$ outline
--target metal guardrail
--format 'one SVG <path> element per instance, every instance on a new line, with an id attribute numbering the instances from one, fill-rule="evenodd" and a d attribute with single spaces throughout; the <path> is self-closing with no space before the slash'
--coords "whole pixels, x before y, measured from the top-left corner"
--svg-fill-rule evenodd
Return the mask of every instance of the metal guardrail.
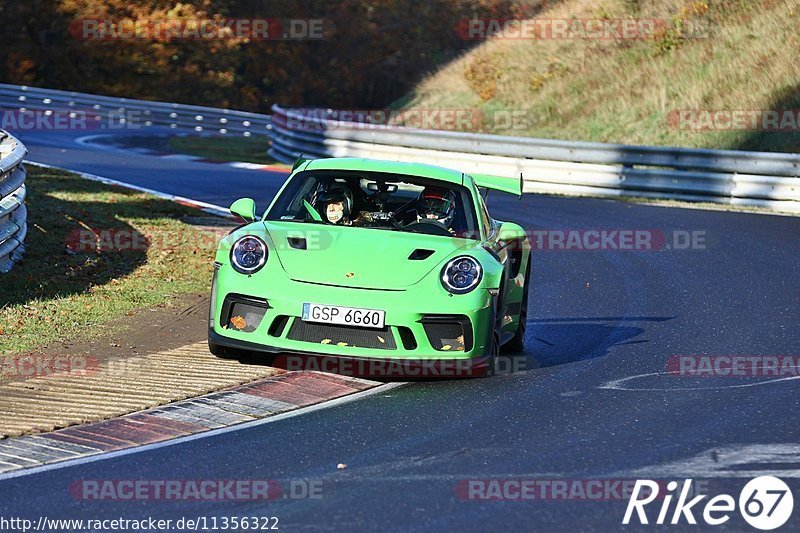
<path id="1" fill-rule="evenodd" d="M 27 225 L 26 221 L 27 213 L 24 202 L 26 195 L 26 188 L 25 184 L 26 170 L 22 162 L 27 152 L 23 144 L 6 132 L 0 130 L 0 273 L 8 272 L 16 261 L 20 259 L 24 251 L 24 242 L 27 231 Z"/>
<path id="2" fill-rule="evenodd" d="M 291 110 L 274 105 L 272 116 L 246 112 L 162 102 L 144 101 L 14 85 L 0 84 L 0 110 L 13 113 L 82 113 L 125 120 L 114 128 L 102 121 L 88 124 L 88 129 L 114 129 L 160 125 L 183 132 L 248 135 L 269 134 L 272 140 L 271 155 L 280 161 L 292 162 L 301 154 L 312 157 L 352 156 L 426 162 L 474 173 L 504 176 L 514 179 L 522 173 L 525 179 L 525 191 L 574 195 L 646 197 L 756 206 L 782 211 L 800 212 L 800 154 L 773 153 L 657 147 L 552 140 L 385 126 L 340 121 L 333 110 L 326 111 L 329 120 L 318 110 Z"/>
<path id="3" fill-rule="evenodd" d="M 163 102 L 129 99 L 15 85 L 0 84 L 0 109 L 8 113 L 33 113 L 37 117 L 29 118 L 27 122 L 33 128 L 47 128 L 46 114 L 59 113 L 85 119 L 85 130 L 107 130 L 136 129 L 156 125 L 186 132 L 245 135 L 267 135 L 271 127 L 271 116 L 240 111 Z M 6 117 L 3 122 L 9 130 L 9 123 L 14 122 L 14 117 Z M 78 130 L 83 122 L 76 122 Z M 26 129 L 23 124 L 17 131 Z M 31 120 L 40 120 L 38 125 Z"/>
<path id="4" fill-rule="evenodd" d="M 521 171 L 525 180 L 525 192 L 602 196 L 627 196 L 709 202 L 762 207 L 782 211 L 800 212 L 800 154 L 772 153 L 623 145 L 553 140 L 407 128 L 339 121 L 335 111 L 327 111 L 330 121 L 318 110 L 291 110 L 275 105 L 273 109 L 272 146 L 269 154 L 281 161 L 291 162 L 303 153 L 306 157 L 373 157 L 404 161 L 426 162 L 474 173 L 506 176 L 516 180 Z"/>

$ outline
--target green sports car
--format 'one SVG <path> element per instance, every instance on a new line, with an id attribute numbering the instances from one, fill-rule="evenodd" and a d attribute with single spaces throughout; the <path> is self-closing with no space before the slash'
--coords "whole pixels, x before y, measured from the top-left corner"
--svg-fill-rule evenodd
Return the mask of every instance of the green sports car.
<path id="1" fill-rule="evenodd" d="M 369 363 L 404 362 L 441 370 L 448 364 L 461 375 L 490 375 L 495 372 L 500 351 L 522 352 L 525 332 L 530 272 L 530 244 L 523 228 L 515 224 L 490 218 L 481 189 L 491 189 L 521 195 L 522 181 L 517 179 L 472 175 L 431 165 L 350 158 L 297 160 L 291 173 L 261 219 L 257 219 L 255 202 L 247 197 L 232 203 L 231 212 L 247 222 L 222 239 L 216 254 L 210 306 L 209 347 L 214 356 L 234 357 L 251 352 L 288 355 L 300 361 L 320 356 Z"/>

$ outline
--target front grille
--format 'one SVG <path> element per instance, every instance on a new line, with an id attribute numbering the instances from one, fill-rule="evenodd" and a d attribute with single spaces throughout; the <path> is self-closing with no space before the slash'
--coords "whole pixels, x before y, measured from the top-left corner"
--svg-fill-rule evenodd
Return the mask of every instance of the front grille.
<path id="1" fill-rule="evenodd" d="M 357 328 L 349 326 L 312 323 L 295 318 L 289 332 L 287 339 L 320 344 L 339 345 L 343 343 L 350 347 L 366 348 L 386 350 L 393 350 L 397 349 L 394 336 L 387 326 L 382 329 L 375 329 Z"/>

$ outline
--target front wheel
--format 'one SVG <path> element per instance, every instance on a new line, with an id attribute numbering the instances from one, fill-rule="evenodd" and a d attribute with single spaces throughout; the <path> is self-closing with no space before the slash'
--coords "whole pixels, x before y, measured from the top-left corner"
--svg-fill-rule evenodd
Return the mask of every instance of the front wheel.
<path id="1" fill-rule="evenodd" d="M 515 333 L 514 337 L 503 346 L 503 352 L 513 354 L 519 354 L 524 352 L 524 346 L 527 322 L 528 300 L 529 285 L 531 266 L 529 259 L 525 277 L 524 292 L 521 302 L 517 331 Z"/>
<path id="2" fill-rule="evenodd" d="M 235 359 L 236 357 L 232 350 L 229 349 L 212 341 L 209 338 L 208 343 L 209 350 L 213 356 L 223 359 Z"/>
<path id="3" fill-rule="evenodd" d="M 500 345 L 499 337 L 493 329 L 490 335 L 490 342 L 486 350 L 487 361 L 485 371 L 482 377 L 490 377 L 498 374 Z"/>

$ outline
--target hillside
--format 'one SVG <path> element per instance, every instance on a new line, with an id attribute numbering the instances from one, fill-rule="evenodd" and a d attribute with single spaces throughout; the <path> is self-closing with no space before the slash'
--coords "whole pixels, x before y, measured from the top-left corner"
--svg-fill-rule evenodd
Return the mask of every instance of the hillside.
<path id="1" fill-rule="evenodd" d="M 800 152 L 800 118 L 797 111 L 800 107 L 800 0 L 608 0 L 602 1 L 568 0 L 554 3 L 535 17 L 538 22 L 559 19 L 640 19 L 665 21 L 644 39 L 594 38 L 490 38 L 423 80 L 411 93 L 393 105 L 403 109 L 474 109 L 482 111 L 483 120 L 478 130 L 492 133 L 594 141 Z M 499 110 L 521 117 L 511 126 L 508 120 L 493 120 Z M 506 36 L 519 35 L 510 27 Z M 769 112 L 786 109 L 792 112 Z"/>
<path id="2" fill-rule="evenodd" d="M 445 22 L 471 16 L 507 16 L 518 2 L 529 3 L 537 0 L 335 0 L 323 2 L 288 0 L 183 0 L 177 3 L 163 0 L 35 0 L 27 1 L 0 1 L 0 40 L 7 51 L 0 60 L 0 78 L 2 82 L 127 97 L 221 107 L 268 113 L 272 104 L 350 108 L 383 107 L 408 92 L 426 73 L 456 58 L 472 44 L 460 39 Z"/>

